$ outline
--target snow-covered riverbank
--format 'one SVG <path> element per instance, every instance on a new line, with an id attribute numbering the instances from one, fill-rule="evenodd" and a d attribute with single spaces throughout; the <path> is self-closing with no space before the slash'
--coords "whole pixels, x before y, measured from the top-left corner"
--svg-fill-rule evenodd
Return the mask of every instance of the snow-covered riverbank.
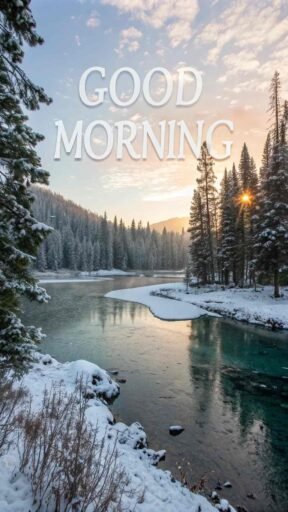
<path id="1" fill-rule="evenodd" d="M 64 385 L 66 392 L 71 393 L 75 388 L 75 379 L 81 375 L 89 382 L 89 389 L 91 397 L 87 411 L 87 418 L 93 426 L 97 426 L 100 437 L 105 439 L 105 443 L 112 443 L 116 441 L 119 461 L 129 478 L 128 490 L 133 491 L 124 497 L 125 510 L 134 510 L 138 512 L 200 512 L 211 512 L 217 510 L 204 497 L 192 493 L 172 478 L 171 473 L 157 468 L 155 464 L 163 455 L 164 451 L 156 452 L 147 448 L 147 439 L 143 428 L 137 422 L 129 426 L 122 423 L 114 423 L 113 417 L 104 398 L 109 399 L 117 396 L 119 392 L 119 386 L 110 377 L 108 373 L 94 364 L 83 361 L 78 361 L 62 364 L 48 356 L 39 355 L 38 360 L 24 377 L 21 386 L 26 387 L 32 395 L 32 409 L 37 410 L 41 405 L 44 389 L 49 389 L 53 383 Z M 30 510 L 32 512 L 36 510 L 31 491 L 30 484 L 25 476 L 17 472 L 19 460 L 19 453 L 15 442 L 9 449 L 7 453 L 0 458 L 0 470 L 1 474 L 0 489 L 0 512 L 22 512 Z M 225 502 L 223 499 L 222 510 L 227 510 Z"/>
<path id="2" fill-rule="evenodd" d="M 107 279 L 115 277 L 128 276 L 133 276 L 137 274 L 134 272 L 129 272 L 117 269 L 104 270 L 100 270 L 91 272 L 73 271 L 62 269 L 58 271 L 35 272 L 34 274 L 41 284 L 58 283 L 71 283 L 97 281 L 102 281 L 103 279 Z"/>
<path id="3" fill-rule="evenodd" d="M 174 300 L 152 295 L 151 292 L 161 293 L 165 294 L 167 289 L 171 291 L 175 284 L 178 288 L 180 283 L 172 283 L 165 285 L 154 285 L 129 289 L 115 290 L 108 293 L 105 297 L 139 303 L 148 307 L 154 315 L 163 320 L 179 320 L 194 319 L 206 314 L 208 313 L 199 307 L 192 304 L 177 302 Z"/>
<path id="4" fill-rule="evenodd" d="M 149 307 L 153 314 L 161 319 L 170 320 L 194 319 L 206 314 L 219 315 L 254 324 L 270 327 L 281 327 L 288 330 L 288 290 L 283 290 L 283 297 L 276 299 L 272 297 L 273 291 L 271 286 L 256 289 L 240 289 L 236 288 L 226 289 L 215 287 L 190 288 L 188 295 L 185 286 L 181 283 L 169 283 L 171 284 L 149 286 L 145 287 L 113 291 L 107 294 L 106 297 L 140 303 Z"/>

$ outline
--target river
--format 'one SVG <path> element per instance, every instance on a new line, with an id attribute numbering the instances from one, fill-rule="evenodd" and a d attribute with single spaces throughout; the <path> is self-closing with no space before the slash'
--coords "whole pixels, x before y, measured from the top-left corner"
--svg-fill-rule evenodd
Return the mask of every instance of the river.
<path id="1" fill-rule="evenodd" d="M 24 321 L 43 327 L 47 337 L 40 348 L 60 361 L 87 359 L 104 368 L 119 370 L 119 378 L 127 379 L 127 383 L 121 385 L 121 394 L 111 407 L 115 417 L 127 423 L 138 421 L 143 425 L 153 449 L 167 449 L 167 457 L 160 467 L 170 469 L 177 478 L 181 472 L 186 472 L 190 482 L 197 482 L 204 475 L 207 487 L 213 489 L 218 481 L 231 481 L 232 488 L 220 491 L 220 495 L 227 498 L 234 506 L 243 505 L 251 512 L 286 512 L 288 508 L 288 434 L 287 430 L 288 394 L 288 333 L 275 333 L 251 326 L 218 318 L 204 317 L 197 320 L 170 322 L 157 319 L 142 305 L 104 298 L 110 290 L 170 282 L 174 279 L 162 278 L 136 277 L 122 277 L 96 282 L 70 283 L 50 283 L 44 285 L 52 299 L 48 305 L 26 304 Z M 181 424 L 186 430 L 178 437 L 169 436 L 169 425 Z"/>

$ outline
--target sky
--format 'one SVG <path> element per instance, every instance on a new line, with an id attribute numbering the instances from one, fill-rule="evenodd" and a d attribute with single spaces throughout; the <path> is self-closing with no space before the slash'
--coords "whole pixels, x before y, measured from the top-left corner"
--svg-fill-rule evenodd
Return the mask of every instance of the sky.
<path id="1" fill-rule="evenodd" d="M 269 123 L 268 105 L 270 81 L 276 68 L 281 74 L 283 99 L 288 97 L 288 0 L 170 0 L 32 0 L 31 5 L 38 31 L 45 39 L 44 46 L 27 49 L 23 66 L 28 75 L 53 98 L 53 103 L 29 114 L 29 123 L 46 138 L 39 146 L 43 167 L 50 172 L 50 189 L 101 215 L 105 210 L 109 218 L 121 217 L 129 224 L 132 219 L 154 222 L 172 217 L 187 216 L 197 176 L 197 160 L 187 149 L 185 160 L 159 160 L 153 150 L 148 148 L 148 160 L 133 160 L 126 153 L 122 161 L 117 160 L 114 150 L 108 160 L 94 161 L 83 152 L 82 160 L 75 160 L 73 152 L 68 156 L 63 151 L 59 161 L 54 159 L 57 130 L 55 122 L 62 120 L 70 137 L 78 120 L 83 120 L 84 129 L 94 120 L 104 120 L 111 124 L 123 120 L 134 121 L 137 126 L 137 145 L 141 143 L 142 122 L 148 120 L 154 129 L 161 120 L 184 120 L 194 133 L 197 120 L 204 120 L 206 130 L 215 120 L 226 119 L 234 122 L 234 133 L 230 134 L 223 128 L 218 131 L 215 148 L 221 150 L 221 139 L 233 139 L 231 158 L 214 163 L 219 182 L 225 167 L 231 168 L 233 161 L 238 165 L 242 144 L 246 142 L 250 152 L 259 167 Z M 96 87 L 109 87 L 111 75 L 121 67 L 133 67 L 142 80 L 153 67 L 165 67 L 173 79 L 173 96 L 165 106 L 155 108 L 147 104 L 141 94 L 134 104 L 126 108 L 116 108 L 107 92 L 103 105 L 88 107 L 82 103 L 78 91 L 80 77 L 84 71 L 93 66 L 105 67 L 106 79 L 102 79 L 92 74 L 87 83 L 88 96 L 92 98 Z M 185 108 L 176 106 L 177 70 L 184 66 L 190 66 L 200 71 L 203 82 L 203 91 L 197 103 Z M 165 93 L 162 74 L 156 74 L 151 82 L 151 94 L 157 100 Z M 118 83 L 119 96 L 124 100 L 131 95 L 132 82 L 126 74 Z M 101 152 L 105 146 L 104 131 L 99 128 L 93 132 L 93 142 L 96 152 Z"/>

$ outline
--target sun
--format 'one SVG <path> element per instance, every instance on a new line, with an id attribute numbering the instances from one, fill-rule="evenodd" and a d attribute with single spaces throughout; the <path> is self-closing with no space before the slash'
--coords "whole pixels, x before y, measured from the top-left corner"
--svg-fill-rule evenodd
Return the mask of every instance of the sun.
<path id="1" fill-rule="evenodd" d="M 250 204 L 252 200 L 252 197 L 250 193 L 249 192 L 245 192 L 240 196 L 240 200 L 241 204 L 246 205 Z"/>

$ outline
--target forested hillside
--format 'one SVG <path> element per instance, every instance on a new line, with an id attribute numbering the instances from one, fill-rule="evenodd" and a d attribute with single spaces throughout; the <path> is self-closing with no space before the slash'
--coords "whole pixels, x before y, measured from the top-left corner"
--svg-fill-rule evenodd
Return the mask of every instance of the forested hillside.
<path id="1" fill-rule="evenodd" d="M 122 220 L 115 217 L 113 222 L 109 221 L 106 216 L 100 216 L 90 212 L 57 194 L 43 188 L 34 188 L 35 201 L 33 207 L 34 214 L 40 221 L 51 225 L 54 229 L 42 245 L 39 251 L 36 264 L 37 269 L 41 271 L 64 268 L 73 270 L 90 271 L 115 268 L 120 269 L 141 269 L 145 270 L 162 269 L 173 269 L 178 270 L 184 268 L 187 258 L 187 235 L 183 233 L 166 232 L 165 228 L 161 234 L 150 228 L 149 224 L 145 227 L 132 221 L 132 225 L 127 228 Z"/>

